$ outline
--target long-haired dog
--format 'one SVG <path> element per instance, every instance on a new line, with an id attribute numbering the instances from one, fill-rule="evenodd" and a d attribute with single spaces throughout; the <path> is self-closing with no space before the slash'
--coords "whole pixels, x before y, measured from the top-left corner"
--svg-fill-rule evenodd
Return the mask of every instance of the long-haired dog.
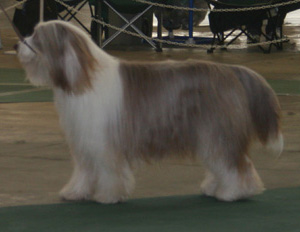
<path id="1" fill-rule="evenodd" d="M 250 145 L 257 139 L 264 145 L 271 144 L 278 152 L 282 151 L 283 141 L 280 129 L 280 107 L 275 94 L 263 78 L 256 73 L 244 67 L 219 64 L 194 60 L 184 61 L 169 61 L 150 63 L 122 61 L 112 57 L 97 47 L 85 33 L 69 23 L 58 21 L 39 23 L 31 37 L 26 38 L 26 42 L 37 52 L 35 53 L 23 43 L 19 43 L 18 56 L 26 71 L 27 76 L 34 85 L 46 85 L 53 88 L 55 104 L 74 160 L 74 169 L 71 179 L 61 192 L 63 198 L 69 200 L 93 200 L 103 203 L 113 203 L 125 200 L 134 187 L 133 167 L 144 161 L 160 160 L 165 157 L 188 157 L 202 160 L 207 170 L 206 177 L 201 187 L 204 194 L 225 201 L 232 201 L 248 197 L 263 191 L 263 185 L 248 155 Z"/>

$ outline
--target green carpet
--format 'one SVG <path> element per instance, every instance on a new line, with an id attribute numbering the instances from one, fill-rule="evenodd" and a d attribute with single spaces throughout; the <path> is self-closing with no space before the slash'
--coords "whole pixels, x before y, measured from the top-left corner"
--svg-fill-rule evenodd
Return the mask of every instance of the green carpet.
<path id="1" fill-rule="evenodd" d="M 53 100 L 53 96 L 51 90 L 46 90 L 43 88 L 37 88 L 29 84 L 29 82 L 25 80 L 25 72 L 20 69 L 0 69 L 0 103 L 19 102 L 48 102 Z"/>
<path id="2" fill-rule="evenodd" d="M 95 232 L 103 231 L 108 232 L 180 232 L 248 232 L 300 232 L 300 187 L 296 188 L 280 189 L 267 191 L 262 195 L 251 198 L 250 200 L 230 203 L 220 202 L 212 198 L 208 198 L 201 196 L 185 196 L 153 198 L 130 200 L 124 203 L 113 205 L 103 205 L 95 203 L 72 203 L 49 205 L 28 206 L 0 208 L 0 231 L 7 232 Z"/>
<path id="3" fill-rule="evenodd" d="M 268 79 L 267 81 L 277 94 L 288 95 L 299 95 L 300 93 L 300 80 L 272 80 Z"/>
<path id="4" fill-rule="evenodd" d="M 53 98 L 51 90 L 47 90 L 40 88 L 36 88 L 31 85 L 25 81 L 25 74 L 23 70 L 19 69 L 0 69 L 0 103 L 11 102 L 48 102 L 53 100 Z M 269 84 L 270 84 L 277 94 L 292 94 L 290 95 L 300 94 L 300 81 L 296 80 L 268 80 Z"/>

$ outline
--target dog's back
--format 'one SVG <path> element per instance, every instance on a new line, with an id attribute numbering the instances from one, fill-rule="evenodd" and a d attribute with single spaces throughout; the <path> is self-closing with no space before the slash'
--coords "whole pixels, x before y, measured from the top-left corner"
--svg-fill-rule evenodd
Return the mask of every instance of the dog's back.
<path id="1" fill-rule="evenodd" d="M 164 157 L 167 153 L 176 154 L 189 153 L 193 155 L 197 153 L 208 153 L 214 150 L 226 147 L 229 153 L 241 154 L 247 151 L 250 141 L 257 136 L 265 144 L 270 136 L 276 137 L 279 132 L 279 107 L 276 97 L 268 85 L 256 73 L 241 67 L 189 60 L 185 62 L 168 61 L 160 63 L 132 63 L 122 62 L 119 67 L 124 90 L 124 101 L 123 134 L 122 138 L 127 138 L 122 143 L 127 154 L 141 154 L 143 159 Z"/>

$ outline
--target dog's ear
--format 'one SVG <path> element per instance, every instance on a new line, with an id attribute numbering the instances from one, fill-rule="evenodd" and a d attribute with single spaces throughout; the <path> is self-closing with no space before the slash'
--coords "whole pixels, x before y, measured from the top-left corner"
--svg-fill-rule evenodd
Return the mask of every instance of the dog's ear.
<path id="1" fill-rule="evenodd" d="M 90 88 L 91 88 L 92 77 L 96 67 L 97 61 L 92 52 L 92 50 L 89 45 L 93 42 L 81 31 L 73 26 L 62 23 L 52 23 L 50 24 L 46 24 L 37 29 L 38 35 L 46 41 L 42 41 L 39 37 L 42 52 L 48 67 L 49 75 L 53 82 L 53 86 L 60 88 L 69 93 L 81 93 Z"/>

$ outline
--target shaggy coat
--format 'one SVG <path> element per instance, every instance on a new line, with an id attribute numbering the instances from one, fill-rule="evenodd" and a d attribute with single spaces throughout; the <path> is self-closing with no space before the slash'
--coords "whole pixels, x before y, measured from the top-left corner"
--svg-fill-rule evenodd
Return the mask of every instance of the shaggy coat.
<path id="1" fill-rule="evenodd" d="M 110 56 L 96 46 L 85 33 L 69 23 L 56 21 L 39 24 L 36 28 L 34 34 L 25 41 L 38 52 L 34 54 L 25 44 L 19 43 L 18 56 L 26 71 L 28 79 L 35 85 L 46 85 L 53 88 L 55 104 L 74 160 L 74 171 L 70 181 L 60 193 L 67 200 L 91 199 L 103 203 L 114 203 L 126 199 L 134 187 L 133 166 L 144 161 L 160 160 L 165 157 L 186 157 L 202 160 L 207 170 L 206 177 L 201 186 L 203 193 L 221 200 L 230 201 L 248 197 L 261 192 L 263 185 L 247 153 L 253 141 L 258 140 L 265 145 L 269 144 L 280 153 L 283 147 L 283 141 L 280 130 L 280 108 L 274 92 L 261 76 L 245 67 L 220 64 L 194 60 L 147 63 L 121 61 Z"/>

